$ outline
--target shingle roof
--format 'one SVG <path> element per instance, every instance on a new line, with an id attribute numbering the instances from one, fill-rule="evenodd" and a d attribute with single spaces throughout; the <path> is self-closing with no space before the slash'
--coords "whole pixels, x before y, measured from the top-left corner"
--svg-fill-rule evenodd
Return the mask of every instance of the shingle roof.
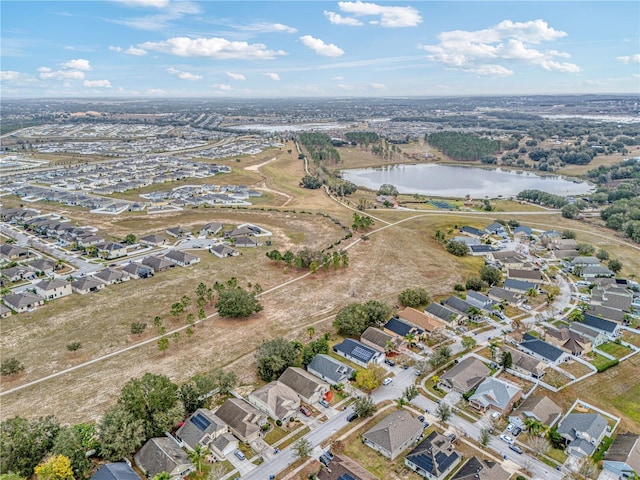
<path id="1" fill-rule="evenodd" d="M 88 290 L 93 288 L 97 288 L 104 285 L 104 282 L 97 278 L 91 277 L 84 277 L 75 281 L 71 284 L 73 288 L 80 290 Z"/>
<path id="2" fill-rule="evenodd" d="M 291 412 L 299 408 L 299 399 L 297 393 L 291 388 L 282 382 L 276 380 L 265 385 L 252 392 L 249 396 L 258 399 L 268 406 L 269 410 L 275 414 L 275 417 L 281 419 L 289 416 Z"/>
<path id="3" fill-rule="evenodd" d="M 178 466 L 191 464 L 185 451 L 181 449 L 173 439 L 166 437 L 157 437 L 147 441 L 134 457 L 136 464 L 151 477 L 163 472 L 172 473 Z"/>
<path id="4" fill-rule="evenodd" d="M 176 436 L 193 448 L 202 441 L 205 436 L 216 432 L 222 429 L 226 429 L 226 424 L 208 409 L 198 409 L 183 424 L 176 432 Z"/>
<path id="5" fill-rule="evenodd" d="M 453 387 L 464 392 L 467 392 L 475 387 L 490 374 L 491 370 L 485 363 L 474 357 L 470 356 L 461 361 L 456 365 L 440 377 L 440 381 L 445 381 L 453 385 Z"/>
<path id="6" fill-rule="evenodd" d="M 119 462 L 115 463 L 109 463 L 102 466 L 89 480 L 140 480 L 140 478 L 132 468 L 131 466 L 124 462 Z"/>
<path id="7" fill-rule="evenodd" d="M 364 331 L 360 337 L 361 342 L 367 341 L 377 346 L 382 350 L 385 351 L 388 341 L 394 346 L 391 348 L 396 348 L 400 342 L 399 342 L 397 337 L 392 335 L 377 328 L 370 326 Z"/>
<path id="8" fill-rule="evenodd" d="M 530 335 L 525 334 L 521 343 L 520 346 L 529 350 L 541 356 L 550 361 L 555 362 L 565 353 L 561 349 Z"/>
<path id="9" fill-rule="evenodd" d="M 246 438 L 260 429 L 259 424 L 261 420 L 266 420 L 266 415 L 244 400 L 236 398 L 230 398 L 221 405 L 214 413 L 219 418 L 233 429 Z"/>
<path id="10" fill-rule="evenodd" d="M 7 295 L 3 298 L 4 302 L 15 308 L 19 308 L 26 307 L 35 303 L 42 302 L 44 299 L 38 295 L 28 291 L 25 291 L 20 293 L 12 293 Z"/>
<path id="11" fill-rule="evenodd" d="M 333 350 L 358 359 L 363 362 L 367 363 L 372 360 L 375 356 L 381 353 L 356 340 L 347 338 L 341 343 L 334 346 Z"/>
<path id="12" fill-rule="evenodd" d="M 606 332 L 610 334 L 614 333 L 618 325 L 617 323 L 595 316 L 586 312 L 583 314 L 584 318 L 582 323 L 587 326 Z"/>
<path id="13" fill-rule="evenodd" d="M 473 305 L 463 300 L 456 296 L 452 296 L 447 299 L 444 302 L 445 305 L 467 316 L 469 310 Z"/>
<path id="14" fill-rule="evenodd" d="M 492 287 L 487 294 L 491 297 L 492 296 L 500 300 L 507 300 L 508 302 L 515 303 L 517 299 L 514 293 L 507 290 L 501 287 Z"/>
<path id="15" fill-rule="evenodd" d="M 514 279 L 522 279 L 537 280 L 541 280 L 542 278 L 541 272 L 538 270 L 508 269 L 508 277 Z"/>
<path id="16" fill-rule="evenodd" d="M 349 379 L 354 371 L 354 369 L 349 366 L 330 356 L 325 354 L 317 354 L 310 363 L 307 368 L 319 373 L 328 379 L 334 384 L 341 382 L 344 378 Z"/>
<path id="17" fill-rule="evenodd" d="M 532 417 L 540 421 L 546 425 L 552 425 L 562 413 L 562 409 L 546 396 L 538 395 L 532 395 L 523 401 L 518 407 L 514 413 L 518 415 L 523 415 L 526 417 Z"/>
<path id="18" fill-rule="evenodd" d="M 511 475 L 501 467 L 499 463 L 488 460 L 481 460 L 476 457 L 472 457 L 458 470 L 451 480 L 508 480 Z"/>
<path id="19" fill-rule="evenodd" d="M 577 438 L 576 433 L 586 433 L 592 437 L 598 438 L 607 427 L 607 420 L 599 414 L 581 413 L 571 413 L 564 418 L 558 426 L 558 432 L 562 435 L 573 440 Z"/>
<path id="20" fill-rule="evenodd" d="M 410 439 L 415 438 L 422 432 L 424 427 L 422 422 L 413 417 L 410 413 L 404 410 L 396 410 L 379 422 L 373 427 L 363 434 L 363 439 L 375 444 L 381 447 L 385 450 L 393 454 L 396 450 Z"/>
<path id="21" fill-rule="evenodd" d="M 288 367 L 278 379 L 282 383 L 287 386 L 298 394 L 305 398 L 310 398 L 317 390 L 328 390 L 329 386 L 326 382 L 322 381 L 310 373 L 299 367 Z"/>
<path id="22" fill-rule="evenodd" d="M 402 337 L 410 333 L 415 333 L 416 330 L 420 330 L 413 325 L 402 320 L 398 318 L 391 318 L 383 327 L 388 330 L 393 332 Z"/>
<path id="23" fill-rule="evenodd" d="M 46 291 L 54 289 L 61 288 L 69 284 L 70 283 L 66 281 L 61 279 L 53 279 L 47 280 L 49 279 L 42 280 L 34 285 L 35 287 Z"/>
<path id="24" fill-rule="evenodd" d="M 435 477 L 439 477 L 444 472 L 448 470 L 455 462 L 459 461 L 460 457 L 453 449 L 450 440 L 434 431 L 404 457 L 409 461 Z"/>
<path id="25" fill-rule="evenodd" d="M 616 436 L 606 453 L 604 458 L 604 462 L 611 461 L 623 462 L 635 469 L 637 473 L 640 472 L 640 437 L 638 434 L 630 433 L 624 433 Z"/>
<path id="26" fill-rule="evenodd" d="M 434 302 L 433 302 L 424 310 L 427 312 L 449 323 L 452 321 L 452 318 L 457 318 L 460 314 L 452 309 Z"/>
<path id="27" fill-rule="evenodd" d="M 523 292 L 525 292 L 532 288 L 535 288 L 535 284 L 530 282 L 507 278 L 504 283 L 504 289 L 511 289 Z"/>
<path id="28" fill-rule="evenodd" d="M 492 405 L 503 411 L 508 405 L 511 399 L 520 391 L 519 387 L 492 377 L 487 377 L 476 389 L 476 390 L 469 400 L 479 404 L 486 408 Z"/>

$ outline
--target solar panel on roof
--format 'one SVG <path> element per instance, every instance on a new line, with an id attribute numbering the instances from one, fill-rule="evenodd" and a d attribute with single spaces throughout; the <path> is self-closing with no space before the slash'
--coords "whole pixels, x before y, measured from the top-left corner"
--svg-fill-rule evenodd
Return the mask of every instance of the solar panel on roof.
<path id="1" fill-rule="evenodd" d="M 205 431 L 211 423 L 209 419 L 208 419 L 200 413 L 197 414 L 191 418 L 192 423 L 194 423 L 201 431 Z"/>
<path id="2" fill-rule="evenodd" d="M 352 351 L 352 355 L 362 360 L 367 361 L 371 358 L 371 352 L 367 350 L 360 346 L 356 346 Z"/>
<path id="3" fill-rule="evenodd" d="M 339 477 L 338 478 L 337 480 L 357 480 L 349 474 L 347 473 L 345 473 Z"/>

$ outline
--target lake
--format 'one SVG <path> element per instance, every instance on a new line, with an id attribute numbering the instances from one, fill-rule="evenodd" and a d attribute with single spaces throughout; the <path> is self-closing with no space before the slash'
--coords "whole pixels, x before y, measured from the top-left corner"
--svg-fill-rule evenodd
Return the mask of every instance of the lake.
<path id="1" fill-rule="evenodd" d="M 392 184 L 402 193 L 443 197 L 462 198 L 468 195 L 475 198 L 494 198 L 500 196 L 507 197 L 514 196 L 523 190 L 535 189 L 562 196 L 587 194 L 594 190 L 593 186 L 585 182 L 578 183 L 559 176 L 542 176 L 531 172 L 498 168 L 494 169 L 472 167 L 429 164 L 413 164 L 411 165 L 394 165 L 376 168 L 342 170 L 342 178 L 363 187 L 375 190 L 382 184 Z"/>

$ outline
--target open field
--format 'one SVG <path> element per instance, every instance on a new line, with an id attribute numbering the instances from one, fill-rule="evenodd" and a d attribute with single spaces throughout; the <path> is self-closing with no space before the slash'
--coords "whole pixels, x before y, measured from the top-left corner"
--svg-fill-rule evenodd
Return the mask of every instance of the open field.
<path id="1" fill-rule="evenodd" d="M 573 375 L 577 378 L 579 378 L 593 371 L 588 367 L 579 362 L 575 361 L 570 361 L 568 362 L 562 362 L 559 366 L 559 368 Z"/>

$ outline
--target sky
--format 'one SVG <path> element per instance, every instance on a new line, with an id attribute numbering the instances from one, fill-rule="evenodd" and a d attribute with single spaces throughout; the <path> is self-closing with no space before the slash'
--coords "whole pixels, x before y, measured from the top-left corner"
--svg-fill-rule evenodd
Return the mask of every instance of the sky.
<path id="1" fill-rule="evenodd" d="M 187 1 L 165 0 L 60 1 L 2 0 L 0 7 L 0 91 L 3 98 L 48 97 L 227 97 L 231 98 L 272 97 L 378 97 L 610 93 L 640 93 L 640 1 L 437 1 L 405 0 L 378 2 L 360 1 Z"/>

